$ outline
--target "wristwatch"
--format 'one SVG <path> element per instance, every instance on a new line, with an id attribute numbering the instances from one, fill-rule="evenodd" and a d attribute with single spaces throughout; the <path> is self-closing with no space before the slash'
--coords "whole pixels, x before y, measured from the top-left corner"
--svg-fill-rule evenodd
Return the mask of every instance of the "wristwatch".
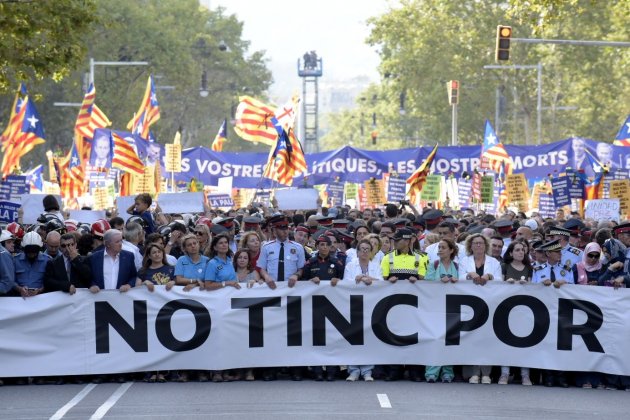
<path id="1" fill-rule="evenodd" d="M 224 281 L 221 282 L 223 288 L 224 287 L 226 286 L 226 282 Z"/>

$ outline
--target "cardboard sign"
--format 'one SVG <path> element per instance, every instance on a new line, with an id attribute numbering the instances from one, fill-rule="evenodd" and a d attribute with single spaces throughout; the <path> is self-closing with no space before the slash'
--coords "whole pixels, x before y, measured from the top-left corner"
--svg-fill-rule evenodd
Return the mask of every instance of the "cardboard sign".
<path id="1" fill-rule="evenodd" d="M 610 182 L 609 198 L 618 198 L 620 203 L 620 214 L 626 218 L 630 218 L 630 179 L 623 180 L 615 180 Z"/>
<path id="2" fill-rule="evenodd" d="M 620 218 L 620 201 L 618 198 L 605 199 L 587 200 L 586 201 L 584 213 L 585 213 L 585 218 L 590 218 L 597 221 L 604 220 L 616 221 L 619 222 Z"/>
<path id="3" fill-rule="evenodd" d="M 22 195 L 20 198 L 22 207 L 24 211 L 23 218 L 23 224 L 33 224 L 37 222 L 37 218 L 44 212 L 43 199 L 48 194 L 30 194 L 26 195 Z M 62 201 L 60 196 L 56 195 L 54 196 L 59 204 L 59 208 L 62 209 Z"/>
<path id="4" fill-rule="evenodd" d="M 106 212 L 103 210 L 70 210 L 69 213 L 70 218 L 82 223 L 92 223 L 100 219 L 106 219 Z"/>
<path id="5" fill-rule="evenodd" d="M 182 151 L 181 144 L 165 144 L 165 166 L 167 172 L 171 172 L 178 173 L 182 171 L 181 165 Z"/>
<path id="6" fill-rule="evenodd" d="M 358 185 L 353 183 L 346 183 L 345 186 L 345 196 L 346 200 L 351 199 L 352 199 L 356 200 L 358 195 Z"/>
<path id="7" fill-rule="evenodd" d="M 556 207 L 562 207 L 566 205 L 570 205 L 571 201 L 571 197 L 569 191 L 569 186 L 570 181 L 568 176 L 561 176 L 556 178 L 551 179 L 551 183 L 553 195 L 554 203 Z"/>
<path id="8" fill-rule="evenodd" d="M 381 205 L 385 202 L 385 197 L 383 185 L 383 181 L 381 180 L 372 179 L 364 182 L 364 187 L 366 192 L 367 204 L 372 207 Z"/>
<path id="9" fill-rule="evenodd" d="M 421 200 L 428 201 L 440 201 L 442 180 L 443 176 L 441 175 L 427 175 L 426 180 L 421 192 Z"/>
<path id="10" fill-rule="evenodd" d="M 203 203 L 204 203 L 204 192 L 188 192 L 186 193 L 160 193 L 158 200 L 158 204 L 164 213 L 196 213 L 204 211 Z"/>
<path id="11" fill-rule="evenodd" d="M 18 211 L 22 204 L 8 201 L 0 201 L 0 221 L 9 224 L 7 223 L 18 222 Z"/>
<path id="12" fill-rule="evenodd" d="M 472 179 L 466 179 L 460 178 L 458 181 L 458 188 L 459 208 L 467 208 L 471 206 L 472 200 Z"/>
<path id="13" fill-rule="evenodd" d="M 281 189 L 275 191 L 275 198 L 278 203 L 278 208 L 281 210 L 301 210 L 318 209 L 317 201 L 319 197 L 319 192 L 313 188 L 297 188 L 295 189 Z"/>
<path id="14" fill-rule="evenodd" d="M 336 206 L 342 205 L 344 201 L 344 184 L 337 182 L 333 182 L 328 184 L 326 190 L 328 194 L 328 199 L 331 207 Z"/>
<path id="15" fill-rule="evenodd" d="M 513 203 L 519 203 L 519 210 L 523 204 L 527 205 L 529 198 L 529 189 L 526 178 L 524 173 L 519 173 L 517 174 L 509 174 L 506 176 L 505 185 L 508 198 L 508 202 Z"/>
<path id="16" fill-rule="evenodd" d="M 553 196 L 549 194 L 545 193 L 540 193 L 538 196 L 538 202 L 539 214 L 544 218 L 555 218 L 556 212 L 556 208 Z"/>
<path id="17" fill-rule="evenodd" d="M 569 195 L 571 199 L 583 199 L 584 197 L 585 184 L 584 180 L 583 175 L 576 172 L 572 169 L 567 169 L 566 175 L 567 175 L 569 182 Z"/>
<path id="18" fill-rule="evenodd" d="M 481 176 L 481 198 L 480 203 L 494 203 L 494 176 Z"/>
<path id="19" fill-rule="evenodd" d="M 18 197 L 24 194 L 28 194 L 30 191 L 30 186 L 28 183 L 28 177 L 19 175 L 8 175 L 4 181 L 2 181 L 2 184 L 8 185 L 9 194 L 11 199 L 18 199 Z"/>
<path id="20" fill-rule="evenodd" d="M 108 190 L 106 187 L 94 188 L 92 192 L 94 203 L 93 208 L 97 210 L 101 210 L 108 207 Z"/>

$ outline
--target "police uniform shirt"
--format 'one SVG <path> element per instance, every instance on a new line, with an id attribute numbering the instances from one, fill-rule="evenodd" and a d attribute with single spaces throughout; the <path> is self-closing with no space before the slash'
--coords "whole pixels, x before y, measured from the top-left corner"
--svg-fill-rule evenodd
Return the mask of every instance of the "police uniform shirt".
<path id="1" fill-rule="evenodd" d="M 418 275 L 425 277 L 428 263 L 428 257 L 424 254 L 419 254 L 415 253 L 409 254 L 398 254 L 398 251 L 392 251 L 384 256 L 381 262 L 381 267 L 383 275 L 383 278 L 387 280 L 391 276 L 395 276 L 399 279 L 407 279 L 412 276 L 418 277 Z"/>
<path id="2" fill-rule="evenodd" d="M 344 268 L 338 260 L 330 255 L 323 259 L 318 256 L 313 257 L 305 263 L 302 276 L 302 280 L 309 280 L 317 276 L 321 280 L 330 280 L 334 278 L 342 279 L 344 275 Z"/>
<path id="3" fill-rule="evenodd" d="M 188 255 L 184 255 L 178 259 L 175 268 L 174 276 L 181 276 L 188 279 L 203 280 L 205 275 L 206 268 L 209 258 L 205 256 L 201 255 L 199 261 L 195 264 Z"/>
<path id="4" fill-rule="evenodd" d="M 570 245 L 568 245 L 561 249 L 561 265 L 570 271 L 574 265 L 581 261 L 582 261 L 582 253 L 583 251 Z"/>
<path id="5" fill-rule="evenodd" d="M 562 280 L 566 281 L 568 283 L 574 283 L 573 275 L 571 269 L 567 269 L 560 263 L 559 263 L 552 266 L 548 264 L 544 264 L 537 267 L 534 267 L 533 272 L 532 283 L 541 283 L 547 280 L 555 281 Z"/>
<path id="6" fill-rule="evenodd" d="M 284 279 L 277 279 L 278 271 L 278 265 L 281 241 L 274 240 L 263 245 L 257 263 L 258 267 L 266 270 L 272 279 L 279 281 L 288 281 L 289 277 L 296 273 L 300 269 L 304 267 L 305 259 L 304 247 L 300 244 L 296 242 L 288 240 L 284 242 Z"/>

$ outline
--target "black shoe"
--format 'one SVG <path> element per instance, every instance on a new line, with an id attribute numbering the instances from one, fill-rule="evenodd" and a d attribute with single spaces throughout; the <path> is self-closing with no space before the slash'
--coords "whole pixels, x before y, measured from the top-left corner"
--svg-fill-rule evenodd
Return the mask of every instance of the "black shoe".
<path id="1" fill-rule="evenodd" d="M 552 381 L 546 381 L 544 384 L 545 387 L 553 387 L 554 385 Z"/>
<path id="2" fill-rule="evenodd" d="M 321 374 L 316 374 L 314 378 L 314 380 L 320 382 L 324 380 L 324 378 L 322 374 L 320 373 Z"/>
<path id="3" fill-rule="evenodd" d="M 302 379 L 303 379 L 301 375 L 297 374 L 293 374 L 291 377 L 291 380 L 294 381 L 302 381 Z"/>
<path id="4" fill-rule="evenodd" d="M 332 382 L 335 381 L 336 378 L 334 374 L 330 374 L 326 376 L 326 381 Z"/>
<path id="5" fill-rule="evenodd" d="M 568 388 L 569 386 L 569 384 L 564 380 L 560 380 L 562 381 L 558 381 L 558 385 L 563 388 Z"/>

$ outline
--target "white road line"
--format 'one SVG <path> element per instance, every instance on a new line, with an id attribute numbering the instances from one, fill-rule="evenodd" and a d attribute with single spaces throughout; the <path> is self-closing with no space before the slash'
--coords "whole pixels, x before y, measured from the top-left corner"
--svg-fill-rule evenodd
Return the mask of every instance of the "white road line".
<path id="1" fill-rule="evenodd" d="M 381 408 L 392 408 L 392 406 L 388 397 L 387 394 L 376 394 L 380 404 Z"/>
<path id="2" fill-rule="evenodd" d="M 123 395 L 133 384 L 133 382 L 128 382 L 123 384 L 109 397 L 107 401 L 100 406 L 90 418 L 90 420 L 98 420 L 102 419 L 105 415 L 116 403 Z"/>
<path id="3" fill-rule="evenodd" d="M 59 420 L 63 418 L 67 412 L 71 409 L 77 404 L 94 389 L 98 385 L 94 384 L 88 384 L 74 397 L 66 404 L 62 407 L 52 416 L 51 416 L 49 420 Z"/>

